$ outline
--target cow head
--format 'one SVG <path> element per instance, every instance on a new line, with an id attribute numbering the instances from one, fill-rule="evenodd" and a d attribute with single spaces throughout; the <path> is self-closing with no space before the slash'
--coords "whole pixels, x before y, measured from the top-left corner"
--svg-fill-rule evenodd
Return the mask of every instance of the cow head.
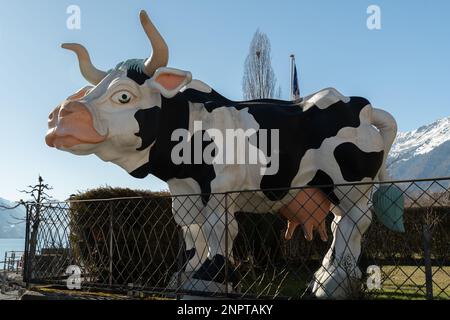
<path id="1" fill-rule="evenodd" d="M 52 111 L 49 116 L 48 123 L 49 128 L 45 139 L 48 146 L 80 155 L 95 154 L 105 161 L 112 161 L 130 172 L 146 162 L 155 139 L 158 128 L 158 119 L 161 106 L 161 97 L 170 98 L 177 94 L 179 90 L 191 81 L 191 73 L 166 67 L 168 62 L 168 48 L 165 42 L 144 11 L 140 11 L 140 19 L 143 27 L 151 43 L 153 50 L 151 57 L 147 59 L 134 59 L 119 63 L 116 67 L 106 72 L 96 69 L 92 64 L 87 50 L 79 44 L 62 44 L 63 48 L 73 51 L 77 54 L 81 73 L 92 85 L 86 87 L 69 97 Z"/>

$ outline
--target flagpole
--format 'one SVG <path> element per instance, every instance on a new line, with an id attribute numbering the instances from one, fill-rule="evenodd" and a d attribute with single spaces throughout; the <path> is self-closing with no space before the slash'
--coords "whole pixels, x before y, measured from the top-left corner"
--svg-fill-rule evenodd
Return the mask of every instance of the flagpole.
<path id="1" fill-rule="evenodd" d="M 290 100 L 293 100 L 294 93 L 293 92 L 294 70 L 295 55 L 293 54 L 291 54 L 290 57 L 291 61 L 290 66 Z"/>

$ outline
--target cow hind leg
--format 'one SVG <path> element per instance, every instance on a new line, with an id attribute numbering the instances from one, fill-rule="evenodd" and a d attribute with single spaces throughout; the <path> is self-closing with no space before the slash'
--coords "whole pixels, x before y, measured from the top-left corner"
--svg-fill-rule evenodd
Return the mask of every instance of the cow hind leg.
<path id="1" fill-rule="evenodd" d="M 367 230 L 370 225 L 372 217 L 367 204 L 367 198 L 364 194 L 357 198 L 351 197 L 357 201 L 353 202 L 349 199 L 344 199 L 339 206 L 342 211 L 342 216 L 335 217 L 332 227 L 334 238 L 330 249 L 327 253 L 321 267 L 315 274 L 312 291 L 315 296 L 319 298 L 334 298 L 339 299 L 355 297 L 359 293 L 361 273 L 357 265 L 358 260 L 361 252 L 361 242 L 362 236 Z"/>
<path id="2" fill-rule="evenodd" d="M 325 255 L 322 261 L 321 267 L 315 272 L 314 276 L 314 280 L 311 285 L 313 285 L 315 281 L 316 281 L 320 282 L 322 278 L 323 280 L 328 274 L 328 270 L 330 266 L 333 261 L 334 249 L 335 245 L 336 233 L 337 227 L 341 218 L 342 218 L 340 210 L 337 206 L 330 210 L 334 213 L 334 218 L 331 224 L 331 229 L 333 236 L 333 241 L 329 249 Z"/>

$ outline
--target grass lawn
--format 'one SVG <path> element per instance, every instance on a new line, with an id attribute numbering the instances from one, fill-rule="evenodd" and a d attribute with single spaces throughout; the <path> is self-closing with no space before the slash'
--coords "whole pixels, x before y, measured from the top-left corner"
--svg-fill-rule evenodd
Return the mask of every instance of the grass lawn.
<path id="1" fill-rule="evenodd" d="M 243 273 L 240 287 L 243 297 L 274 298 L 311 299 L 311 297 L 306 293 L 308 284 L 311 279 L 310 275 L 316 269 L 303 267 L 295 270 L 262 270 L 258 275 L 251 272 Z M 424 267 L 410 266 L 391 266 L 387 265 L 381 267 L 382 274 L 381 289 L 372 291 L 365 290 L 357 299 L 426 299 L 425 272 Z M 433 281 L 433 295 L 435 299 L 450 299 L 450 266 L 432 267 Z M 45 293 L 76 295 L 89 297 L 93 296 L 112 299 L 113 298 L 119 299 L 124 297 L 120 295 L 100 292 L 83 292 L 77 291 L 73 292 L 59 288 L 40 286 L 38 291 Z M 163 295 L 159 296 L 144 294 L 136 296 L 133 298 L 150 299 L 161 299 Z"/>
<path id="2" fill-rule="evenodd" d="M 415 266 L 382 266 L 382 277 L 381 292 L 373 292 L 374 298 L 385 299 L 425 299 L 426 295 L 425 269 L 423 266 L 419 267 Z M 432 267 L 433 283 L 433 296 L 437 299 L 450 299 L 450 266 L 445 266 L 443 267 Z"/>
<path id="3" fill-rule="evenodd" d="M 425 271 L 424 267 L 410 266 L 381 266 L 382 276 L 381 289 L 371 291 L 365 290 L 359 298 L 364 299 L 426 299 Z M 264 276 L 254 277 L 244 277 L 242 284 L 242 293 L 265 296 L 290 297 L 295 299 L 308 298 L 304 293 L 310 280 L 311 270 L 300 270 L 293 272 L 275 272 L 270 274 L 266 271 Z M 433 297 L 436 299 L 450 299 L 450 266 L 432 267 L 433 281 Z"/>

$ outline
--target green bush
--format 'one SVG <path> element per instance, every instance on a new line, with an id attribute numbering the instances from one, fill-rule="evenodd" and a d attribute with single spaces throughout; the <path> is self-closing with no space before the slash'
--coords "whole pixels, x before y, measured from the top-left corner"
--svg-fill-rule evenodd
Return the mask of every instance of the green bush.
<path id="1" fill-rule="evenodd" d="M 405 233 L 401 233 L 390 231 L 379 222 L 375 217 L 369 229 L 364 238 L 363 247 L 363 257 L 370 262 L 378 260 L 383 260 L 387 263 L 400 264 L 411 264 L 413 260 L 419 260 L 423 259 L 423 250 L 424 246 L 423 231 L 424 224 L 428 224 L 430 228 L 431 239 L 430 246 L 432 258 L 443 263 L 448 263 L 448 248 L 449 238 L 448 227 L 450 224 L 450 207 L 446 206 L 437 206 L 433 207 L 419 206 L 412 206 L 405 209 L 404 217 L 405 227 Z"/>
<path id="2" fill-rule="evenodd" d="M 97 283 L 124 285 L 130 283 L 152 287 L 165 287 L 171 275 L 176 271 L 178 267 L 176 262 L 180 248 L 179 235 L 179 228 L 174 221 L 171 210 L 171 199 L 167 192 L 156 192 L 138 191 L 127 189 L 106 187 L 88 191 L 71 197 L 70 208 L 70 241 L 76 260 Z M 97 201 L 93 199 L 111 199 L 125 197 L 137 197 L 125 199 L 106 201 Z"/>

